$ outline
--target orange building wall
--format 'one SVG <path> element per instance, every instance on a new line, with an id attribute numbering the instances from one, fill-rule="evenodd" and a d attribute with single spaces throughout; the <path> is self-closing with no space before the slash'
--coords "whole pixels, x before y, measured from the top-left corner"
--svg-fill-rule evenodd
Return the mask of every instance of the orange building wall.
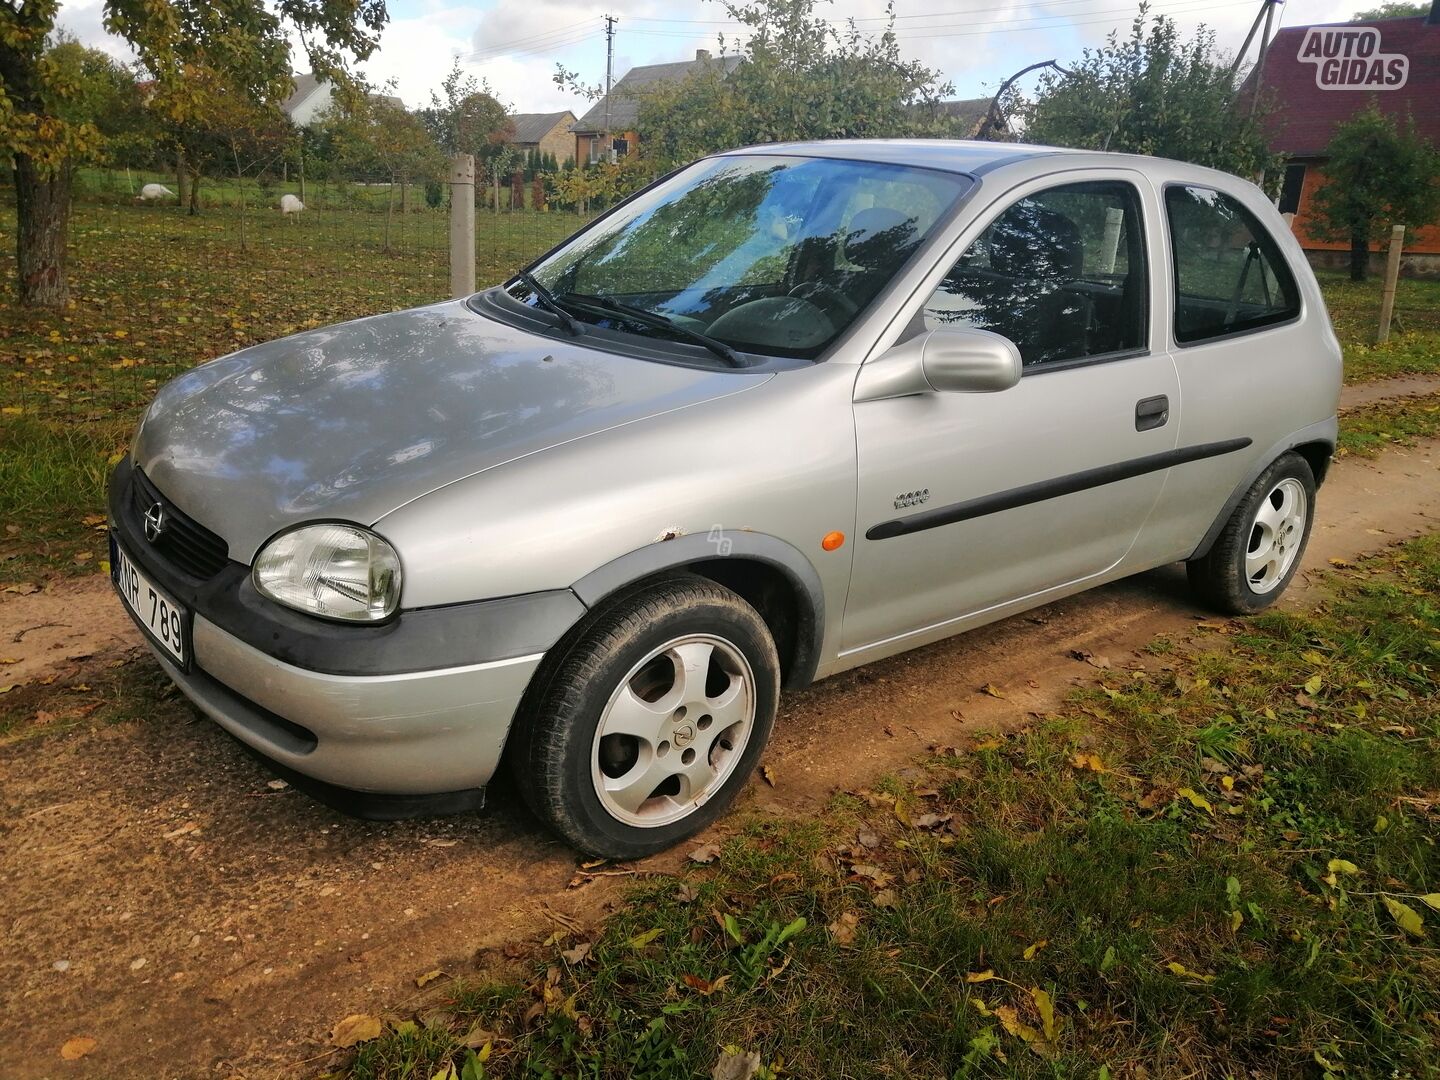
<path id="1" fill-rule="evenodd" d="M 1349 242 L 1320 241 L 1312 237 L 1309 232 L 1310 209 L 1314 195 L 1329 182 L 1323 171 L 1323 162 L 1305 162 L 1306 170 L 1299 205 L 1292 228 L 1303 249 L 1315 251 L 1349 251 Z M 1407 227 L 1404 248 L 1405 254 L 1440 254 L 1440 225 L 1433 224 L 1417 231 Z M 1388 240 L 1386 244 L 1372 244 L 1371 252 L 1379 252 L 1388 246 Z"/>

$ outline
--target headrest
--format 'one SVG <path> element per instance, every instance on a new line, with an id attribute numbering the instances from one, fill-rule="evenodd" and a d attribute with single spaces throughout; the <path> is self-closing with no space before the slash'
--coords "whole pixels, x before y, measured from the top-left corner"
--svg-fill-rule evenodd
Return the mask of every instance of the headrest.
<path id="1" fill-rule="evenodd" d="M 897 250 L 910 244 L 914 236 L 914 218 L 897 210 L 886 207 L 873 207 L 859 211 L 852 217 L 848 227 L 844 248 L 845 259 L 868 269 L 882 268 L 893 262 Z"/>

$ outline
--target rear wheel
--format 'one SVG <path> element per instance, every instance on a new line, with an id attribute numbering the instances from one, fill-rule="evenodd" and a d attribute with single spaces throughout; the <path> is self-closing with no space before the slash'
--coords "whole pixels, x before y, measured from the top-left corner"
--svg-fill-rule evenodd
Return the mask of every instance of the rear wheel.
<path id="1" fill-rule="evenodd" d="M 536 675 L 542 688 L 515 735 L 510 761 L 528 805 L 560 835 L 589 854 L 630 859 L 660 851 L 697 832 L 722 814 L 752 774 L 770 734 L 778 701 L 779 665 L 773 640 L 758 613 L 733 592 L 704 578 L 683 577 L 643 586 L 601 614 L 553 664 Z"/>
<path id="2" fill-rule="evenodd" d="M 1283 592 L 1299 566 L 1309 535 L 1314 513 L 1316 487 L 1311 467 L 1299 454 L 1286 453 L 1279 458 L 1254 482 L 1207 554 L 1186 564 L 1190 583 L 1202 601 L 1227 613 L 1248 615 L 1272 604 Z"/>

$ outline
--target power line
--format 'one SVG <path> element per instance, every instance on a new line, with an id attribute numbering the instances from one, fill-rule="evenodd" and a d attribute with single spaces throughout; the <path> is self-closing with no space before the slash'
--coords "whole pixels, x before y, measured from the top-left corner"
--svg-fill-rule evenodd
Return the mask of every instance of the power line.
<path id="1" fill-rule="evenodd" d="M 502 55 L 512 51 L 526 51 L 551 45 L 554 41 L 592 32 L 595 18 L 530 35 L 526 35 L 481 48 L 460 57 L 467 60 Z"/>

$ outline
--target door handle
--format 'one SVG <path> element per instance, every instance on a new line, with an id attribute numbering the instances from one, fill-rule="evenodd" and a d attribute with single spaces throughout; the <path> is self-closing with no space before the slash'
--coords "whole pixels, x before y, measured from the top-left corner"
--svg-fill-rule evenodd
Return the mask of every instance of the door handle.
<path id="1" fill-rule="evenodd" d="M 1144 431 L 1164 426 L 1168 422 L 1169 410 L 1168 396 L 1160 395 L 1143 399 L 1137 402 L 1135 413 L 1135 426 L 1137 431 Z"/>

